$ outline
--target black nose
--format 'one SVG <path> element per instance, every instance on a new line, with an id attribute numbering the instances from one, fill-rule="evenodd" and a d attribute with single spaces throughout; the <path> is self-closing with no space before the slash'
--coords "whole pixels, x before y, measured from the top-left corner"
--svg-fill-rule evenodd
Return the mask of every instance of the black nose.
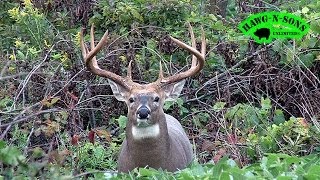
<path id="1" fill-rule="evenodd" d="M 137 110 L 138 118 L 141 119 L 146 119 L 150 113 L 150 110 L 146 107 L 143 107 L 139 108 L 138 112 Z"/>

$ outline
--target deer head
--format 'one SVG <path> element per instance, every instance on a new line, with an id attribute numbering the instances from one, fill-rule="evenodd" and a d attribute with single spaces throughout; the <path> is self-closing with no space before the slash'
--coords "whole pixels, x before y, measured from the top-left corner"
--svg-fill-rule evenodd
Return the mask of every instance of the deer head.
<path id="1" fill-rule="evenodd" d="M 186 162 L 175 165 L 168 160 L 163 160 L 169 148 L 173 149 L 169 151 L 178 151 L 179 149 L 174 149 L 175 143 L 170 141 L 170 136 L 174 136 L 174 133 L 170 133 L 168 129 L 170 127 L 181 126 L 176 119 L 170 120 L 174 117 L 166 115 L 163 111 L 163 105 L 166 100 L 175 100 L 179 95 L 185 83 L 185 79 L 200 72 L 204 65 L 206 46 L 204 32 L 202 29 L 202 38 L 201 53 L 196 48 L 196 43 L 191 25 L 189 23 L 189 30 L 191 35 L 192 47 L 172 37 L 170 37 L 178 46 L 192 53 L 192 64 L 189 70 L 167 77 L 164 77 L 160 61 L 159 78 L 154 82 L 147 84 L 139 84 L 133 81 L 131 75 L 131 61 L 129 64 L 126 77 L 122 77 L 109 71 L 104 70 L 99 67 L 96 59 L 96 55 L 107 43 L 108 32 L 105 33 L 97 45 L 94 44 L 94 29 L 92 25 L 91 30 L 91 50 L 90 52 L 84 43 L 82 31 L 80 37 L 82 54 L 87 68 L 94 74 L 108 79 L 110 85 L 114 95 L 119 101 L 124 101 L 128 108 L 128 122 L 126 132 L 126 140 L 122 146 L 122 151 L 119 158 L 119 170 L 124 171 L 130 170 L 134 168 L 148 165 L 152 167 L 159 168 L 159 167 L 173 171 L 177 169 L 185 166 Z M 190 144 L 182 128 L 177 128 L 182 131 L 184 142 L 188 148 L 181 147 L 179 148 L 189 149 L 188 152 L 190 154 Z M 143 148 L 152 144 L 153 148 L 149 153 L 143 152 Z M 164 157 L 161 159 L 154 159 L 153 156 Z M 189 154 L 185 161 L 190 161 Z M 172 120 L 174 125 L 169 124 Z M 124 158 L 120 156 L 129 156 Z M 159 155 L 159 153 L 164 155 Z"/>

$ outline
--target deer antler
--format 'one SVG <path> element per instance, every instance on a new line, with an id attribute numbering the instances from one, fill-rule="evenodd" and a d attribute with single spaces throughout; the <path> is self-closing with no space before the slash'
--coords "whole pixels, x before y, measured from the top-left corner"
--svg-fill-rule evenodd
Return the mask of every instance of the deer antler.
<path id="1" fill-rule="evenodd" d="M 107 30 L 97 45 L 96 47 L 94 44 L 94 24 L 91 27 L 91 51 L 88 51 L 88 49 L 84 43 L 83 36 L 83 30 L 81 31 L 80 36 L 80 43 L 83 57 L 86 65 L 89 70 L 94 74 L 103 77 L 107 78 L 122 86 L 124 89 L 130 90 L 134 86 L 138 86 L 138 84 L 132 81 L 131 72 L 131 61 L 129 64 L 127 73 L 127 77 L 124 78 L 120 76 L 109 71 L 104 70 L 99 67 L 97 62 L 96 55 L 102 48 L 106 45 L 108 36 L 108 32 Z M 162 67 L 160 62 L 160 68 L 159 77 L 157 81 L 150 84 L 164 85 L 169 84 L 180 81 L 184 79 L 194 75 L 201 71 L 204 65 L 206 49 L 206 42 L 203 28 L 202 30 L 202 38 L 201 53 L 196 48 L 196 42 L 194 36 L 193 30 L 189 22 L 189 31 L 191 35 L 192 47 L 182 42 L 181 41 L 170 36 L 171 39 L 180 47 L 188 51 L 193 54 L 191 67 L 187 71 L 179 73 L 175 75 L 167 77 L 163 77 Z"/>
<path id="2" fill-rule="evenodd" d="M 194 33 L 191 25 L 188 23 L 190 35 L 191 37 L 192 47 L 184 43 L 177 39 L 170 36 L 171 39 L 180 47 L 188 51 L 193 54 L 191 68 L 184 72 L 179 73 L 165 78 L 164 79 L 162 75 L 159 75 L 159 78 L 157 82 L 158 82 L 163 85 L 164 85 L 180 81 L 184 79 L 194 75 L 201 71 L 204 65 L 206 49 L 206 43 L 205 36 L 203 28 L 202 29 L 202 36 L 201 52 L 199 52 L 196 48 L 196 42 L 194 37 Z M 162 73 L 161 70 L 160 73 Z"/>
<path id="3" fill-rule="evenodd" d="M 132 82 L 131 77 L 131 68 L 128 68 L 128 74 L 130 77 L 128 76 L 128 78 L 124 78 L 120 76 L 109 71 L 104 70 L 99 67 L 97 62 L 96 55 L 107 43 L 108 33 L 108 31 L 106 31 L 101 39 L 97 45 L 96 47 L 94 44 L 94 25 L 92 25 L 91 28 L 91 34 L 90 32 L 91 38 L 91 51 L 88 51 L 88 49 L 84 43 L 83 36 L 83 30 L 81 31 L 80 36 L 80 44 L 82 53 L 84 60 L 85 63 L 87 67 L 93 74 L 110 79 L 120 85 L 124 88 L 130 91 Z"/>

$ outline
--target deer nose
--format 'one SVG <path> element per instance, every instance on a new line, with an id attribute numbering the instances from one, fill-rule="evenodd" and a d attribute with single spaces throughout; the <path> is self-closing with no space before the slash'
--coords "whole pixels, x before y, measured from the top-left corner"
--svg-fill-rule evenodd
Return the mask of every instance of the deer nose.
<path id="1" fill-rule="evenodd" d="M 143 107 L 143 106 L 139 108 L 137 112 L 138 118 L 141 119 L 145 119 L 149 116 L 150 112 L 150 111 L 147 107 Z"/>

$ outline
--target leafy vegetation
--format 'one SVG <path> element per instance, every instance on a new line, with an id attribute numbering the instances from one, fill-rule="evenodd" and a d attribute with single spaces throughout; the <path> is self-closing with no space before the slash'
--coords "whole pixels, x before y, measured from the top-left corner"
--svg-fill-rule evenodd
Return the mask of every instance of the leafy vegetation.
<path id="1" fill-rule="evenodd" d="M 0 179 L 69 179 L 73 178 L 94 179 L 110 178 L 115 179 L 313 179 L 319 179 L 320 165 L 320 50 L 320 2 L 315 0 L 299 1 L 239 1 L 231 0 L 222 2 L 198 0 L 192 1 L 184 0 L 154 1 L 138 0 L 112 1 L 100 0 L 96 1 L 80 0 L 69 1 L 47 0 L 36 1 L 26 0 L 0 1 L 0 77 Z M 188 42 L 190 41 L 185 23 L 190 22 L 193 26 L 196 36 L 200 36 L 201 25 L 206 32 L 207 46 L 206 64 L 202 72 L 188 80 L 180 98 L 174 103 L 165 103 L 164 110 L 181 121 L 195 149 L 195 161 L 187 168 L 175 173 L 145 168 L 136 169 L 130 174 L 116 174 L 117 158 L 121 144 L 125 136 L 126 116 L 126 107 L 112 97 L 112 93 L 106 80 L 89 74 L 84 67 L 79 45 L 79 32 L 83 27 L 87 32 L 91 24 L 95 24 L 96 40 L 108 29 L 110 34 L 108 46 L 98 55 L 99 64 L 104 68 L 121 75 L 125 75 L 128 63 L 133 59 L 133 78 L 138 82 L 151 82 L 157 78 L 160 60 L 163 65 L 166 74 L 172 74 L 185 69 L 191 58 L 188 53 L 180 50 L 169 39 L 168 34 Z M 266 11 L 287 11 L 303 18 L 310 24 L 310 30 L 306 36 L 298 40 L 282 39 L 273 40 L 272 44 L 258 44 L 235 28 L 240 22 L 251 14 Z"/>

